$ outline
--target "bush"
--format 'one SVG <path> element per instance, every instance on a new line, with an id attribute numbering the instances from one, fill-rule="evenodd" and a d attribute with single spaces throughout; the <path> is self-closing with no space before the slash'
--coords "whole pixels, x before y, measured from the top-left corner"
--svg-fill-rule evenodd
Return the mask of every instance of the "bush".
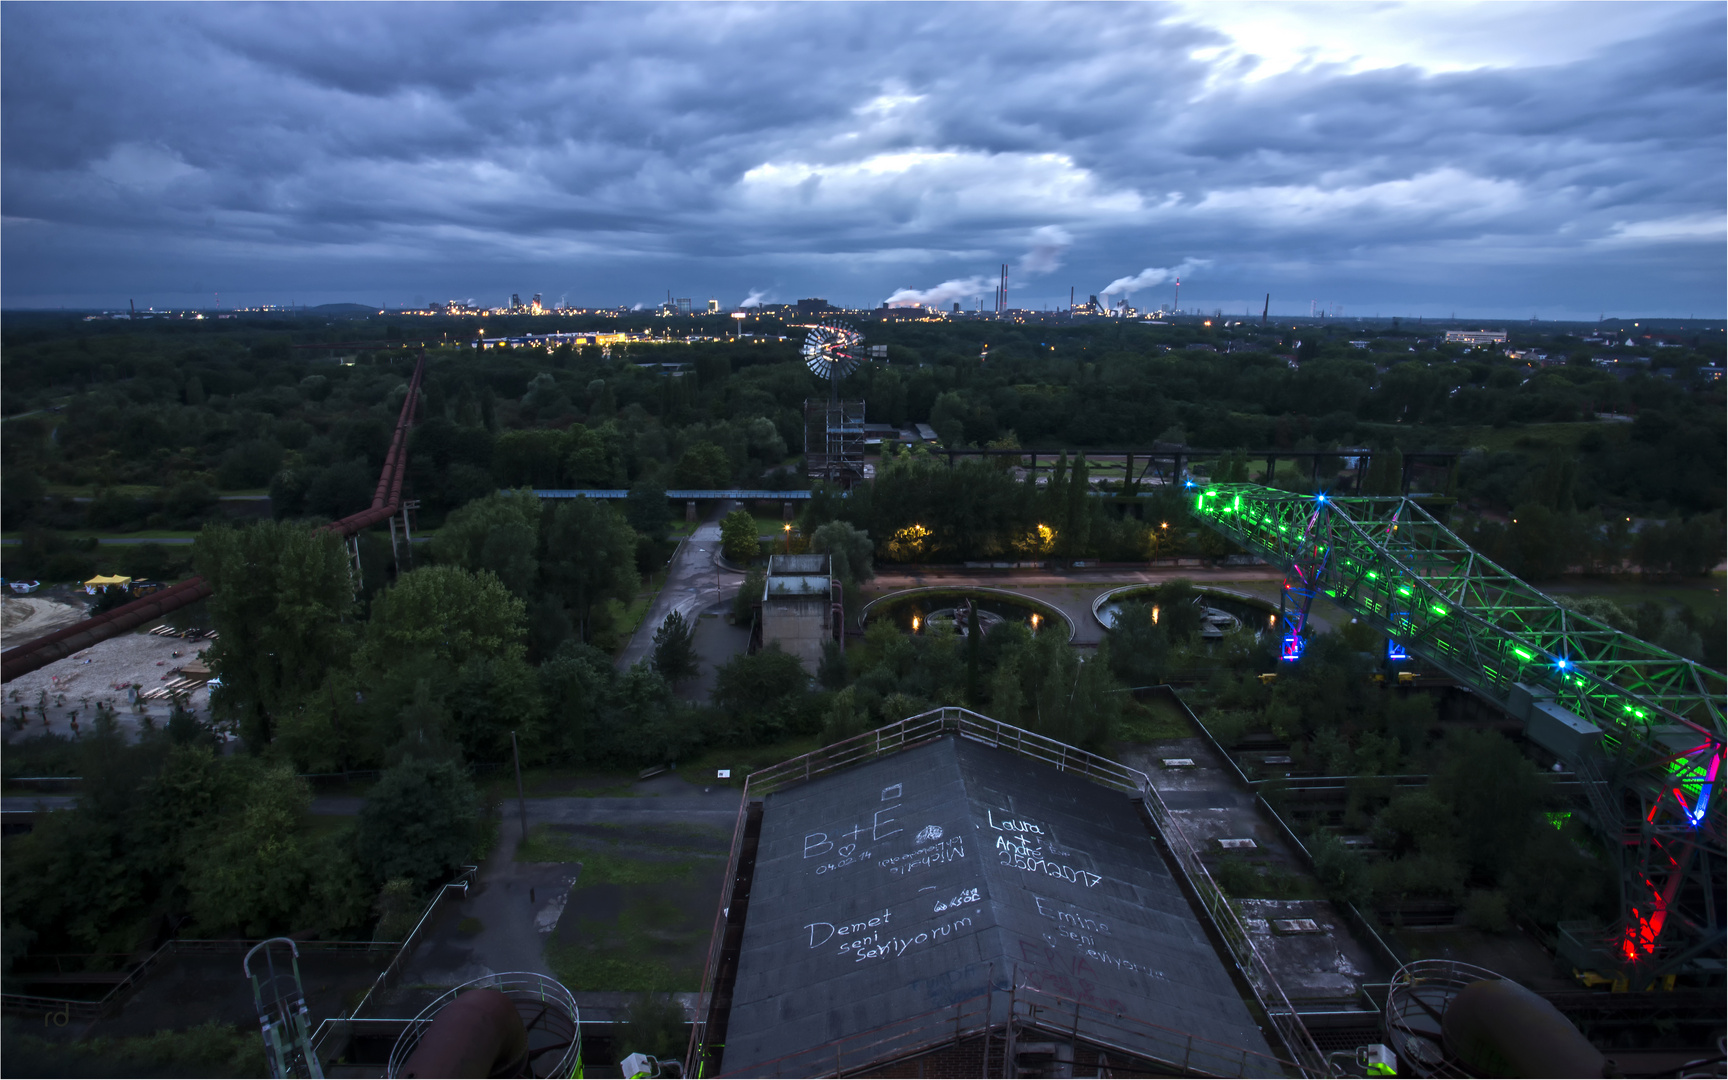
<path id="1" fill-rule="evenodd" d="M 721 521 L 722 549 L 725 558 L 737 564 L 746 564 L 752 561 L 759 555 L 760 547 L 757 524 L 754 518 L 747 510 L 736 510 L 726 515 Z"/>
<path id="2" fill-rule="evenodd" d="M 387 770 L 370 793 L 361 814 L 357 848 L 362 863 L 378 880 L 408 879 L 422 888 L 444 878 L 470 856 L 479 834 L 479 801 L 477 792 L 463 770 L 453 762 L 410 758 Z"/>
<path id="3" fill-rule="evenodd" d="M 631 1053 L 642 1053 L 662 1061 L 677 1061 L 682 1059 L 688 1044 L 688 1027 L 684 1007 L 669 994 L 652 994 L 644 993 L 633 999 L 627 1007 L 625 1018 L 626 1026 L 619 1036 L 619 1060 Z"/>
<path id="4" fill-rule="evenodd" d="M 1465 900 L 1463 910 L 1464 919 L 1467 924 L 1490 933 L 1502 933 L 1511 928 L 1507 896 L 1499 890 L 1479 890 L 1471 890 Z"/>
<path id="5" fill-rule="evenodd" d="M 733 618 L 737 624 L 747 626 L 751 624 L 755 605 L 762 599 L 766 583 L 766 572 L 759 567 L 748 572 L 740 589 L 733 602 Z"/>
<path id="6" fill-rule="evenodd" d="M 652 667 L 671 684 L 694 677 L 699 672 L 699 665 L 693 649 L 694 628 L 677 610 L 669 614 L 655 634 Z"/>

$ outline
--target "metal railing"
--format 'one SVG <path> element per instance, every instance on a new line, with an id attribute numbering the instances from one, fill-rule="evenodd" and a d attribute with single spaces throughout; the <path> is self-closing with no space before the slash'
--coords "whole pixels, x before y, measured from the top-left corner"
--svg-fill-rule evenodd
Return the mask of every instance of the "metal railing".
<path id="1" fill-rule="evenodd" d="M 1110 759 L 960 707 L 945 705 L 748 774 L 745 784 L 692 1028 L 686 1072 L 697 1076 L 726 919 L 748 807 L 752 800 L 835 771 L 951 735 L 1005 750 L 1139 798 L 1266 1016 L 1297 1065 L 1306 1075 L 1328 1076 L 1327 1063 L 1231 905 L 1144 772 Z"/>
<path id="2" fill-rule="evenodd" d="M 123 975 L 98 999 L 78 999 L 15 993 L 0 994 L 0 1010 L 11 1012 L 64 1014 L 69 1020 L 88 1021 L 99 1019 L 137 988 L 145 975 L 167 957 L 178 954 L 228 954 L 241 956 L 260 942 L 252 939 L 173 939 L 165 943 L 136 965 L 113 973 Z M 363 953 L 395 948 L 396 942 L 316 941 L 295 943 L 302 952 Z M 20 958 L 25 961 L 55 958 L 57 971 L 64 972 L 65 959 L 83 956 L 128 956 L 132 954 L 48 954 L 39 958 Z M 33 972 L 17 972 L 18 981 L 28 983 Z M 105 974 L 84 967 L 93 974 Z"/>
<path id="3" fill-rule="evenodd" d="M 745 1070 L 718 1073 L 717 1077 L 739 1076 L 766 1077 L 836 1077 L 872 1066 L 888 1053 L 900 1059 L 916 1056 L 947 1045 L 955 1045 L 992 1029 L 995 1022 L 992 1016 L 995 990 L 981 994 L 807 1049 L 749 1064 Z"/>
<path id="4" fill-rule="evenodd" d="M 462 867 L 462 872 L 452 881 L 440 886 L 428 903 L 421 917 L 408 935 L 400 942 L 392 959 L 349 1014 L 349 1018 L 358 1017 L 375 995 L 393 988 L 400 975 L 405 960 L 418 944 L 441 903 L 452 890 L 459 890 L 466 897 L 471 883 L 477 879 L 478 867 L 470 865 Z"/>
<path id="5" fill-rule="evenodd" d="M 1011 1018 L 1018 1029 L 1032 1029 L 1059 1039 L 1080 1040 L 1099 1049 L 1173 1068 L 1184 1074 L 1247 1077 L 1287 1075 L 1311 1076 L 1316 1073 L 1296 1062 L 1092 1006 L 1084 1002 L 1017 983 L 1010 1001 Z"/>
<path id="6" fill-rule="evenodd" d="M 1008 1058 L 1028 1034 L 1064 1041 L 1079 1041 L 1130 1062 L 1150 1063 L 1190 1075 L 1252 1077 L 1306 1075 L 1296 1062 L 1103 1009 L 1078 1000 L 1035 988 L 1020 981 L 1018 968 L 1008 991 L 990 987 L 986 992 L 830 1042 L 716 1075 L 726 1076 L 838 1077 L 875 1068 L 887 1055 L 901 1061 L 967 1042 L 1009 1033 L 998 1052 L 994 1040 L 979 1046 L 979 1075 L 1017 1075 L 1018 1069 Z"/>

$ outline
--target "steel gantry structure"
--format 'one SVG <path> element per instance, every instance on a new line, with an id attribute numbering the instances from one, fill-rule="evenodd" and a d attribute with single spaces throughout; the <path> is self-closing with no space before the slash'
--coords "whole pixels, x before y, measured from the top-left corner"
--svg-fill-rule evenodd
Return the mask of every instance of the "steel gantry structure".
<path id="1" fill-rule="evenodd" d="M 1217 484 L 1190 488 L 1198 519 L 1284 569 L 1282 656 L 1291 662 L 1300 658 L 1313 599 L 1323 596 L 1525 722 L 1528 737 L 1567 763 L 1581 781 L 1596 829 L 1621 862 L 1621 923 L 1606 930 L 1562 924 L 1561 949 L 1577 966 L 1613 970 L 1640 989 L 1655 978 L 1712 966 L 1719 978 L 1723 939 L 1724 817 L 1721 797 L 1728 677 L 1565 607 L 1478 553 L 1409 497 L 1306 495 L 1246 484 Z"/>

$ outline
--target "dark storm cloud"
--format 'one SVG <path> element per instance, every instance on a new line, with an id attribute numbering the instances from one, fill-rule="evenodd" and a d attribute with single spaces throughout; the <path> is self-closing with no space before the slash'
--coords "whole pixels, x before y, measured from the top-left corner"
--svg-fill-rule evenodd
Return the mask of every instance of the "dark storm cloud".
<path id="1" fill-rule="evenodd" d="M 1269 73 L 1242 29 L 1310 10 L 1007 5 L 10 5 L 0 8 L 5 304 L 112 304 L 137 295 L 165 305 L 225 300 L 430 299 L 536 291 L 594 304 L 654 298 L 665 284 L 735 302 L 751 291 L 872 303 L 900 290 L 959 297 L 968 279 L 1014 264 L 1014 299 L 1052 299 L 1190 260 L 1202 267 L 1183 292 L 1224 302 L 1270 290 L 1368 307 L 1579 312 L 1634 303 L 1647 311 L 1720 311 L 1723 287 L 1724 19 L 1719 5 L 1589 9 L 1622 26 L 1557 58 L 1534 33 L 1527 53 L 1460 70 L 1452 48 L 1389 63 L 1312 58 Z M 1562 31 L 1585 14 L 1555 7 L 1495 11 Z M 1447 19 L 1445 6 L 1389 11 L 1378 5 L 1351 9 L 1375 18 Z"/>

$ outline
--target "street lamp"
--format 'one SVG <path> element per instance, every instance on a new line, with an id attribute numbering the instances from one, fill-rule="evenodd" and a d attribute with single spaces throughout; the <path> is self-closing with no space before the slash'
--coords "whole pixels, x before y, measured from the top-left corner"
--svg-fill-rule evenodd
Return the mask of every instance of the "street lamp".
<path id="1" fill-rule="evenodd" d="M 788 523 L 783 526 L 785 535 L 786 553 L 790 555 L 790 534 L 792 530 L 792 525 Z"/>

